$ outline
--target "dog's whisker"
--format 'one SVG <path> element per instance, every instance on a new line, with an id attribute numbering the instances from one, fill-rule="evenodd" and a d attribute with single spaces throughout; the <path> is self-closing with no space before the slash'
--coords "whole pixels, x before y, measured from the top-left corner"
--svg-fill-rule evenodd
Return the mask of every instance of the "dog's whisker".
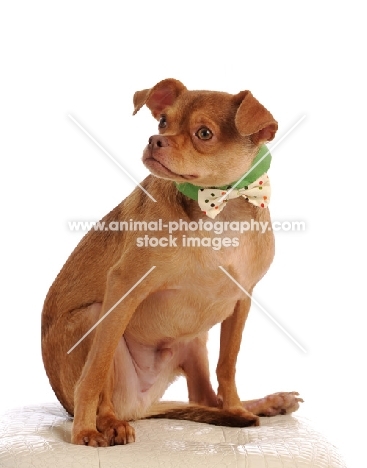
<path id="1" fill-rule="evenodd" d="M 292 342 L 298 346 L 298 348 L 306 354 L 307 354 L 307 352 L 305 348 L 286 330 L 268 311 L 250 294 L 246 290 L 241 284 L 237 282 L 233 276 L 228 273 L 222 266 L 219 266 L 220 269 L 239 287 L 251 300 L 273 323 L 277 325 L 277 326 Z"/>
<path id="2" fill-rule="evenodd" d="M 102 152 L 108 156 L 115 164 L 120 169 L 142 190 L 143 190 L 146 195 L 154 202 L 156 202 L 156 199 L 140 184 L 136 180 L 110 153 L 83 127 L 72 115 L 68 114 L 68 116 L 86 135 L 100 148 Z"/>

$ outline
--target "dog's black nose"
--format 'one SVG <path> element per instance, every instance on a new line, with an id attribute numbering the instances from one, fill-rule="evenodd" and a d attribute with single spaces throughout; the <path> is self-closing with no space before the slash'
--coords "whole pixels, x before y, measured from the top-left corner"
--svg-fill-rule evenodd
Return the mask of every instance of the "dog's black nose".
<path id="1" fill-rule="evenodd" d="M 149 138 L 149 145 L 153 147 L 160 147 L 158 148 L 169 146 L 168 143 L 167 139 L 164 136 L 160 135 L 154 135 Z"/>

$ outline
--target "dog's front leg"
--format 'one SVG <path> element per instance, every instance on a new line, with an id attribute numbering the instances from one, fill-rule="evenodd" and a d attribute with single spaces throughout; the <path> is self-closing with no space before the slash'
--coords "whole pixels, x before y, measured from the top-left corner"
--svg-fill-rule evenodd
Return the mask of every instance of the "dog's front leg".
<path id="1" fill-rule="evenodd" d="M 80 378 L 75 389 L 74 421 L 72 432 L 72 443 L 83 445 L 98 446 L 106 446 L 110 441 L 97 430 L 96 424 L 97 408 L 98 410 L 98 422 L 101 429 L 108 429 L 108 418 L 115 418 L 112 402 L 113 380 L 113 358 L 119 340 L 123 334 L 132 315 L 138 306 L 156 287 L 159 280 L 154 271 L 138 285 L 116 306 L 120 300 L 142 277 L 150 269 L 146 262 L 142 262 L 132 270 L 131 266 L 137 261 L 126 254 L 123 259 L 111 269 L 107 277 L 106 290 L 101 312 L 101 321 L 96 328 L 94 339 Z M 121 429 L 126 431 L 125 441 L 133 441 L 133 431 L 129 429 L 128 424 L 121 421 Z M 124 439 L 124 434 L 117 434 L 119 438 Z"/>
<path id="2" fill-rule="evenodd" d="M 218 398 L 222 403 L 223 409 L 232 409 L 236 408 L 246 410 L 242 405 L 238 395 L 235 380 L 236 366 L 237 358 L 240 347 L 244 326 L 248 315 L 251 303 L 251 299 L 247 297 L 241 301 L 238 301 L 232 315 L 222 322 L 221 326 L 220 345 L 220 353 L 217 367 L 218 391 Z"/>

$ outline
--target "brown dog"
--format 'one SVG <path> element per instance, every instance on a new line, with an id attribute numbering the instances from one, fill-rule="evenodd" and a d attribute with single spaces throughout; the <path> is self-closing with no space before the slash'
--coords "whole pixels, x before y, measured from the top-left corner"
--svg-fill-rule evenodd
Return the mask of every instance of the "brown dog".
<path id="1" fill-rule="evenodd" d="M 90 230 L 67 261 L 51 287 L 45 301 L 42 317 L 42 351 L 45 368 L 53 389 L 61 403 L 74 418 L 72 443 L 99 446 L 128 443 L 135 440 L 134 431 L 127 421 L 149 417 L 165 417 L 234 426 L 258 425 L 258 416 L 289 413 L 297 409 L 301 400 L 296 392 L 274 394 L 259 400 L 240 402 L 235 383 L 235 370 L 243 329 L 250 307 L 249 295 L 268 268 L 274 256 L 273 232 L 227 230 L 217 235 L 212 228 L 218 220 L 225 224 L 255 221 L 270 222 L 269 211 L 256 195 L 251 199 L 251 190 L 236 199 L 225 192 L 248 171 L 264 142 L 272 140 L 277 130 L 277 121 L 247 90 L 235 95 L 220 92 L 188 91 L 182 83 L 173 79 L 165 79 L 149 90 L 137 91 L 134 96 L 135 113 L 145 104 L 159 122 L 159 135 L 152 136 L 143 154 L 143 162 L 152 172 L 134 192 L 102 220 L 107 227 L 110 222 L 125 222 L 123 230 Z M 218 393 L 214 392 L 210 382 L 206 342 L 208 329 L 221 322 L 220 355 L 217 367 Z M 159 399 L 173 380 L 180 374 L 186 375 L 190 404 L 159 403 Z M 148 223 L 153 228 L 159 221 L 161 229 L 149 233 L 130 229 L 127 222 Z M 219 189 L 229 200 L 211 203 L 213 194 L 203 195 L 207 187 Z M 210 203 L 206 212 L 194 197 L 202 198 L 201 203 Z M 192 228 L 201 224 L 203 229 L 187 230 L 189 223 Z M 157 201 L 152 202 L 145 190 Z M 98 322 L 92 333 L 86 334 Z M 242 287 L 236 285 L 226 272 Z"/>

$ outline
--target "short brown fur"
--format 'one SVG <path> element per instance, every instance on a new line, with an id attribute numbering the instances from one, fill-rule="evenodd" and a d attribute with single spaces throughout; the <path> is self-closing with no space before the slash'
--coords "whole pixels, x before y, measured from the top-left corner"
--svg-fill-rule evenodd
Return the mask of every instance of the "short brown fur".
<path id="1" fill-rule="evenodd" d="M 240 402 L 235 383 L 236 362 L 245 323 L 250 307 L 250 300 L 218 267 L 223 267 L 250 293 L 268 269 L 274 254 L 274 239 L 271 230 L 263 234 L 249 231 L 239 236 L 239 245 L 216 250 L 206 247 L 182 247 L 183 236 L 214 237 L 213 232 L 174 232 L 178 245 L 151 248 L 137 246 L 137 238 L 149 233 L 134 231 L 96 231 L 91 229 L 70 256 L 48 292 L 42 314 L 42 353 L 46 372 L 57 397 L 70 414 L 74 415 L 72 443 L 99 446 L 129 443 L 135 440 L 134 430 L 128 421 L 148 417 L 166 417 L 233 426 L 259 425 L 258 416 L 289 413 L 297 409 L 301 400 L 296 392 L 274 394 L 259 400 Z M 140 184 L 158 201 L 154 203 L 138 186 L 124 201 L 102 219 L 107 223 L 132 220 L 149 222 L 161 219 L 164 224 L 174 221 L 209 221 L 196 202 L 178 191 L 174 182 L 189 182 L 201 187 L 222 186 L 240 178 L 249 168 L 261 144 L 274 138 L 278 124 L 269 112 L 247 90 L 234 95 L 220 92 L 190 91 L 176 79 L 166 79 L 149 89 L 134 94 L 134 114 L 145 104 L 160 123 L 160 133 L 151 137 L 143 155 L 143 161 L 152 173 Z M 269 209 L 257 208 L 243 198 L 230 200 L 216 219 L 220 221 L 270 221 Z M 206 342 L 208 329 L 221 322 L 220 354 L 217 368 L 218 392 L 214 392 L 210 382 Z M 190 404 L 158 402 L 169 384 L 179 375 L 186 375 Z M 154 270 L 125 297 L 84 340 L 69 353 L 74 344 L 132 288 L 154 266 Z M 206 141 L 198 137 L 198 131 L 204 127 L 212 133 Z M 158 238 L 168 237 L 166 231 L 155 231 L 154 236 Z M 238 237 L 238 233 L 225 233 L 218 237 Z"/>

